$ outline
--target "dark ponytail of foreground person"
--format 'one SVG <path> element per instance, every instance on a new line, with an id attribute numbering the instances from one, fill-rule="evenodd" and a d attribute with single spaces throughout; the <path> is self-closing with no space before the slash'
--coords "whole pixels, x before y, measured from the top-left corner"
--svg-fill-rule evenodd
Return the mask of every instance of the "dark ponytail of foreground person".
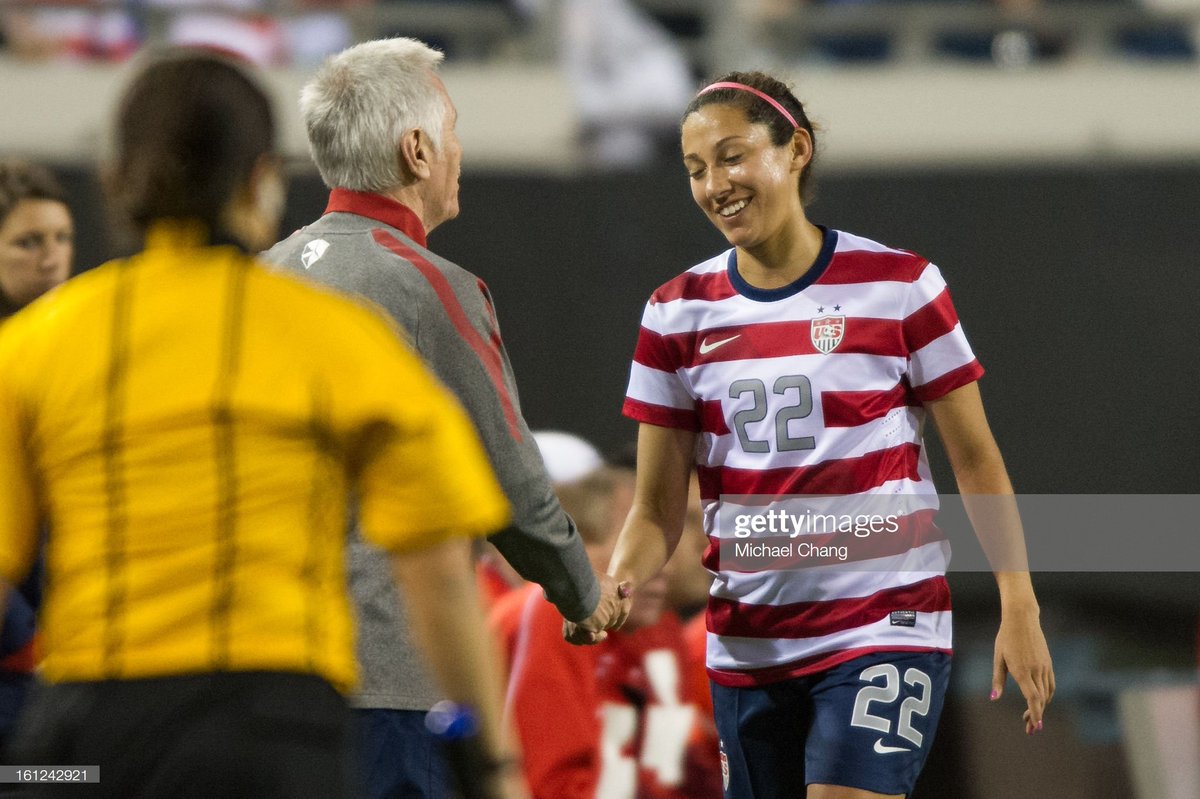
<path id="1" fill-rule="evenodd" d="M 129 86 L 119 106 L 116 122 L 116 156 L 107 173 L 107 191 L 115 210 L 143 233 L 158 220 L 187 220 L 202 223 L 212 238 L 233 237 L 246 246 L 260 246 L 263 223 L 276 224 L 284 199 L 275 156 L 275 124 L 268 96 L 240 66 L 224 56 L 204 50 L 187 50 L 157 57 Z M 253 209 L 260 213 L 247 215 L 234 209 Z M 266 237 L 263 247 L 273 239 L 273 229 Z"/>

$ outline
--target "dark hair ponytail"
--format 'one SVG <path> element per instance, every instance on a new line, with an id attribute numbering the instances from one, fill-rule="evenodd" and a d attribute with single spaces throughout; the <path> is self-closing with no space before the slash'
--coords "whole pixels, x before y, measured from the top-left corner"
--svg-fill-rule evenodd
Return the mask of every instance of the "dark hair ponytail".
<path id="1" fill-rule="evenodd" d="M 142 231 L 158 218 L 187 218 L 201 220 L 215 233 L 221 226 L 221 216 L 237 188 L 245 183 L 259 158 L 274 151 L 274 124 L 270 103 L 264 92 L 241 68 L 228 59 L 209 51 L 185 50 L 155 59 L 138 74 L 122 96 L 116 124 L 116 161 L 109 179 L 109 194 L 119 210 Z"/>

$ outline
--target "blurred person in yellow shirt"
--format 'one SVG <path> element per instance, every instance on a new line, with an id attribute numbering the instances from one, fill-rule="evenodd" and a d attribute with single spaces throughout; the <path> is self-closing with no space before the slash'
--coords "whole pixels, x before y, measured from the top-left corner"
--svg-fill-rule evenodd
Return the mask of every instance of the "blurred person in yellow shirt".
<path id="1" fill-rule="evenodd" d="M 118 110 L 111 197 L 146 238 L 143 252 L 88 272 L 17 314 L 0 331 L 0 578 L 15 583 L 28 571 L 45 521 L 48 583 L 42 621 L 47 687 L 35 691 L 7 756 L 14 763 L 101 767 L 98 795 L 118 797 L 339 797 L 353 793 L 348 711 L 342 695 L 356 682 L 352 625 L 344 573 L 347 514 L 353 507 L 369 540 L 388 552 L 425 651 L 449 698 L 474 709 L 484 797 L 524 796 L 510 761 L 515 753 L 499 723 L 499 689 L 469 566 L 470 539 L 502 528 L 510 512 L 471 425 L 456 403 L 373 309 L 260 263 L 250 253 L 272 243 L 284 201 L 269 101 L 248 75 L 223 57 L 184 50 L 152 60 L 132 80 Z M 40 795 L 72 790 L 45 784 Z"/>

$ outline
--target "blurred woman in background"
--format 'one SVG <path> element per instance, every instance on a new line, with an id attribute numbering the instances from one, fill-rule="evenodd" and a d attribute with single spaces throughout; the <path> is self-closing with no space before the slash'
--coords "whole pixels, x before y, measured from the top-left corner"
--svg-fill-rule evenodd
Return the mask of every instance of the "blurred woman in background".
<path id="1" fill-rule="evenodd" d="M 0 319 L 8 317 L 50 289 L 64 282 L 70 274 L 74 253 L 74 225 L 63 190 L 52 173 L 43 167 L 21 161 L 0 161 Z"/>
<path id="2" fill-rule="evenodd" d="M 73 265 L 74 245 L 73 221 L 63 190 L 55 176 L 46 168 L 19 160 L 0 160 L 0 322 L 68 278 Z M 0 631 L 0 752 L 7 741 L 33 682 L 37 659 L 35 623 L 42 592 L 42 562 L 40 556 L 27 577 L 9 593 Z"/>

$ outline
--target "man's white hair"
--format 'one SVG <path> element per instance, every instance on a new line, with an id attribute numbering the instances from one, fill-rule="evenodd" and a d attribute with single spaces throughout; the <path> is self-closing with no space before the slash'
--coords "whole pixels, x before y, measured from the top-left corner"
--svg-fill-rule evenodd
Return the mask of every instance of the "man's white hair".
<path id="1" fill-rule="evenodd" d="M 361 191 L 382 192 L 404 183 L 397 161 L 397 146 L 405 131 L 420 129 L 432 139 L 435 148 L 442 146 L 445 101 L 431 78 L 444 54 L 415 39 L 400 37 L 360 43 L 328 59 L 301 91 L 300 108 L 309 139 L 310 152 L 326 186 Z"/>

